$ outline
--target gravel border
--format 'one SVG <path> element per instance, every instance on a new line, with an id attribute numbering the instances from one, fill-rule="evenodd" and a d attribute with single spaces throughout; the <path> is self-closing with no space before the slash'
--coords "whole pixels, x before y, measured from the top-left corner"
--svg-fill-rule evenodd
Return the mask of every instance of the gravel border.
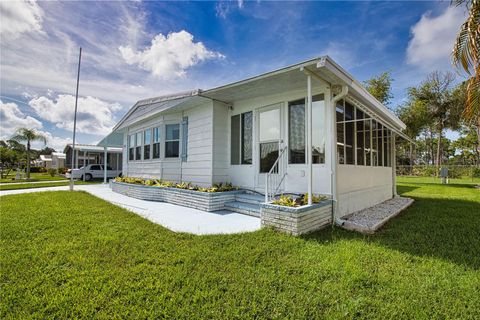
<path id="1" fill-rule="evenodd" d="M 341 225 L 344 229 L 356 231 L 363 233 L 371 234 L 375 232 L 387 222 L 411 205 L 414 199 L 398 196 L 371 207 L 355 212 L 344 217 L 342 217 L 343 222 Z"/>

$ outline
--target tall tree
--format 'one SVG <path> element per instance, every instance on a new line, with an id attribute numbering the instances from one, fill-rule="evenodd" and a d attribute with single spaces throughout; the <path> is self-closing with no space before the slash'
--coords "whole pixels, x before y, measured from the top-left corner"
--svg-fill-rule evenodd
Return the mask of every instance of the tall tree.
<path id="1" fill-rule="evenodd" d="M 452 0 L 452 4 L 456 6 L 465 5 L 468 11 L 468 15 L 465 21 L 461 26 L 455 42 L 452 54 L 454 64 L 459 68 L 461 67 L 470 77 L 467 81 L 467 97 L 464 112 L 465 119 L 476 122 L 478 128 L 480 128 L 480 0 Z M 480 131 L 478 131 L 478 137 L 480 142 Z"/>
<path id="2" fill-rule="evenodd" d="M 30 177 L 30 160 L 31 142 L 36 141 L 40 141 L 46 144 L 47 140 L 45 136 L 32 129 L 25 128 L 21 128 L 16 131 L 15 135 L 10 140 L 21 142 L 26 141 L 26 171 L 27 179 L 31 178 Z"/>
<path id="3" fill-rule="evenodd" d="M 368 80 L 364 81 L 365 86 L 368 91 L 379 101 L 386 106 L 389 106 L 390 102 L 393 97 L 391 90 L 391 85 L 393 81 L 389 71 L 387 71 L 375 76 Z"/>
<path id="4" fill-rule="evenodd" d="M 463 105 L 462 96 L 453 86 L 454 76 L 451 72 L 443 73 L 435 71 L 429 75 L 425 81 L 418 87 L 410 88 L 409 93 L 410 99 L 426 106 L 427 114 L 427 118 L 426 127 L 434 128 L 436 135 L 437 148 L 436 155 L 436 164 L 438 168 L 442 165 L 442 139 L 444 131 L 446 128 L 455 129 L 459 127 Z"/>

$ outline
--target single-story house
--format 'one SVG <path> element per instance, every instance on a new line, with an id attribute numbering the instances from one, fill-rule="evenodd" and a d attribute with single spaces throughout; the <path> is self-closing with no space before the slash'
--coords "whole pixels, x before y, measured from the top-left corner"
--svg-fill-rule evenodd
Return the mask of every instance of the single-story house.
<path id="1" fill-rule="evenodd" d="M 405 124 L 392 112 L 370 94 L 361 84 L 327 55 L 243 80 L 207 90 L 197 90 L 152 98 L 138 101 L 124 116 L 105 139 L 120 135 L 123 139 L 123 175 L 186 182 L 204 186 L 225 182 L 266 195 L 267 200 L 280 193 L 308 193 L 329 195 L 335 204 L 335 218 L 382 202 L 395 196 L 395 142 L 397 137 L 404 137 Z"/>
<path id="2" fill-rule="evenodd" d="M 37 161 L 38 164 L 43 167 L 49 169 L 51 168 L 56 169 L 64 168 L 65 166 L 65 160 L 66 156 L 65 153 L 54 152 L 53 151 L 51 155 L 40 155 L 40 157 Z"/>
<path id="3" fill-rule="evenodd" d="M 123 151 L 121 147 L 105 147 L 96 145 L 82 144 L 75 144 L 75 162 L 72 167 L 72 156 L 73 148 L 72 144 L 67 144 L 63 152 L 66 154 L 65 167 L 70 168 L 79 168 L 91 164 L 105 164 L 105 155 L 107 160 L 106 164 L 114 170 L 122 170 L 122 162 L 123 164 L 122 153 Z"/>

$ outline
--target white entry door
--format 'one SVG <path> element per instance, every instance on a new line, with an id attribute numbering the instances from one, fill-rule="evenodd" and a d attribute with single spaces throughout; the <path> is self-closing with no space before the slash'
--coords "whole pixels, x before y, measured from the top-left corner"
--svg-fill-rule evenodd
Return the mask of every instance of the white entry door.
<path id="1" fill-rule="evenodd" d="M 256 175 L 257 176 L 256 183 L 257 188 L 264 188 L 265 184 L 265 176 L 271 169 L 278 157 L 282 142 L 282 103 L 262 108 L 258 110 L 258 127 L 257 137 L 258 135 Z M 279 171 L 277 174 L 281 174 Z"/>

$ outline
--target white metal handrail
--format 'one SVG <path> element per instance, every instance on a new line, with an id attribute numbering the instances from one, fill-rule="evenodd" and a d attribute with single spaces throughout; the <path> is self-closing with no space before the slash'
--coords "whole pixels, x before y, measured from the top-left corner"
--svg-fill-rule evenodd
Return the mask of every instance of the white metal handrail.
<path id="1" fill-rule="evenodd" d="M 286 154 L 287 146 L 280 149 L 279 154 L 277 158 L 274 163 L 265 177 L 265 202 L 269 202 L 271 200 L 275 197 L 286 175 L 285 164 L 286 166 L 286 160 L 287 152 Z"/>

